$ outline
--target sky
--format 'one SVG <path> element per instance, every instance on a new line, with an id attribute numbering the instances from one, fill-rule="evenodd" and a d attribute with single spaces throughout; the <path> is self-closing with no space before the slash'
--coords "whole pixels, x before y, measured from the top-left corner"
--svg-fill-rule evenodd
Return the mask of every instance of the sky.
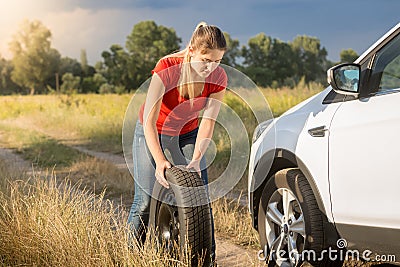
<path id="1" fill-rule="evenodd" d="M 52 33 L 52 44 L 62 55 L 80 60 L 81 49 L 86 49 L 89 63 L 93 65 L 100 60 L 102 51 L 109 49 L 112 44 L 125 45 L 126 38 L 131 32 L 134 25 L 142 20 L 153 20 L 159 25 L 175 28 L 178 36 L 182 38 L 182 46 L 186 45 L 196 25 L 201 21 L 216 25 L 224 31 L 229 33 L 233 39 L 238 39 L 241 46 L 247 44 L 248 39 L 261 32 L 286 42 L 291 41 L 298 35 L 305 35 L 317 37 L 328 52 L 328 60 L 339 61 L 340 50 L 353 48 L 359 55 L 391 28 L 400 22 L 400 0 L 221 0 L 203 1 L 179 0 L 19 0 L 0 0 L 0 55 L 10 60 L 11 56 L 7 46 L 24 19 L 41 21 Z"/>

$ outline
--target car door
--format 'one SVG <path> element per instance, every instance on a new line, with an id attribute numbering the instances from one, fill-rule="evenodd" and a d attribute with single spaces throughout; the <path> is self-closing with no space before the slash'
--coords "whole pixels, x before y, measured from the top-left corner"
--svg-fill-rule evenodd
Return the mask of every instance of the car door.
<path id="1" fill-rule="evenodd" d="M 400 143 L 400 35 L 396 35 L 372 56 L 371 71 L 366 86 L 374 92 L 368 96 L 345 102 L 338 109 L 331 123 L 329 142 L 329 175 L 333 215 L 339 233 L 348 241 L 348 245 L 370 250 L 374 252 L 398 253 L 400 249 L 400 209 L 399 205 L 400 195 L 400 167 Z"/>

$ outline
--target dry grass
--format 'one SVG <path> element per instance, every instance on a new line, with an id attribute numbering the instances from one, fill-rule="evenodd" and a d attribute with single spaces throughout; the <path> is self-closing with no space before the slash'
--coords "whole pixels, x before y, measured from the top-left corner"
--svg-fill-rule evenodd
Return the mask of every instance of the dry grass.
<path id="1" fill-rule="evenodd" d="M 258 234 L 252 226 L 252 221 L 247 207 L 240 205 L 239 200 L 231 200 L 226 198 L 222 198 L 212 203 L 213 214 L 214 216 L 215 229 L 217 234 L 234 242 L 235 244 L 243 246 L 257 248 L 259 247 Z"/>
<path id="2" fill-rule="evenodd" d="M 128 247 L 128 233 L 126 225 L 126 214 L 110 201 L 104 199 L 104 194 L 97 195 L 79 189 L 79 185 L 72 185 L 67 181 L 57 184 L 55 175 L 46 178 L 32 177 L 28 180 L 13 180 L 0 192 L 0 244 L 0 265 L 5 266 L 136 266 L 190 266 L 190 254 L 186 253 L 180 260 L 176 260 L 158 246 L 157 242 L 150 234 L 144 246 L 133 243 L 132 247 Z M 0 166 L 1 170 L 7 170 L 2 162 Z M 5 180 L 4 172 L 1 177 L 1 181 Z"/>
<path id="3" fill-rule="evenodd" d="M 128 170 L 118 170 L 112 163 L 91 157 L 87 157 L 83 160 L 77 162 L 71 166 L 68 173 L 63 173 L 63 176 L 65 176 L 74 183 L 79 183 L 82 187 L 89 188 L 96 194 L 99 194 L 104 191 L 105 197 L 123 205 L 124 207 L 129 208 L 133 200 L 133 191 L 134 187 L 133 178 Z"/>
<path id="4" fill-rule="evenodd" d="M 10 168 L 8 163 L 0 159 L 0 192 L 5 192 L 6 189 L 10 181 L 14 181 L 14 180 L 23 178 L 26 176 L 15 170 Z"/>
<path id="5" fill-rule="evenodd" d="M 274 116 L 279 116 L 292 107 L 312 96 L 320 92 L 325 88 L 322 84 L 316 83 L 308 83 L 310 84 L 299 83 L 296 87 L 292 88 L 287 87 L 283 87 L 278 89 L 267 88 L 261 89 L 269 105 Z"/>
<path id="6" fill-rule="evenodd" d="M 114 202 L 122 204 L 123 209 L 128 211 L 133 199 L 133 179 L 127 171 L 118 170 L 111 163 L 101 160 L 93 158 L 87 158 L 85 161 L 78 162 L 71 167 L 71 172 L 67 175 L 68 179 L 81 184 L 81 188 L 89 188 L 98 194 L 104 191 L 105 198 L 114 200 Z M 238 245 L 251 247 L 255 248 L 259 245 L 257 232 L 252 228 L 252 224 L 250 214 L 246 206 L 241 205 L 237 200 L 222 198 L 212 203 L 216 234 L 232 241 Z"/>
<path id="7" fill-rule="evenodd" d="M 168 255 L 157 250 L 157 243 L 152 234 L 148 233 L 147 241 L 144 247 L 136 246 L 131 251 L 127 247 L 126 211 L 131 203 L 132 191 L 132 178 L 126 173 L 119 171 L 110 163 L 88 157 L 87 159 L 73 165 L 69 173 L 59 172 L 41 178 L 37 176 L 30 177 L 10 171 L 5 164 L 0 164 L 1 177 L 0 206 L 0 263 L 5 266 L 23 265 L 36 266 L 171 266 L 190 266 L 188 253 L 180 262 Z M 256 233 L 251 229 L 250 217 L 245 207 L 241 206 L 236 202 L 221 199 L 213 204 L 215 223 L 217 234 L 233 241 L 237 244 L 247 246 L 253 246 L 257 243 Z M 122 202 L 122 197 L 126 205 L 122 207 L 115 204 Z"/>

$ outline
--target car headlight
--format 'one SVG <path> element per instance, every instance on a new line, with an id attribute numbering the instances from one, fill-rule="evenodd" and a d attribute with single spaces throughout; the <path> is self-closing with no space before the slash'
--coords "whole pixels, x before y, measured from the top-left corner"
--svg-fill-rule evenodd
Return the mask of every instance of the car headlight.
<path id="1" fill-rule="evenodd" d="M 253 144 L 256 141 L 263 132 L 273 121 L 273 119 L 271 119 L 260 123 L 256 128 L 253 135 L 252 142 Z"/>

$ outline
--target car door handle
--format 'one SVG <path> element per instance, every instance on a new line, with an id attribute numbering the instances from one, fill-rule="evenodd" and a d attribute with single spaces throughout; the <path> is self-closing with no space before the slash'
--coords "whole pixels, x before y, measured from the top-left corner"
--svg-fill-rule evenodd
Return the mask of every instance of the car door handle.
<path id="1" fill-rule="evenodd" d="M 320 127 L 316 127 L 308 130 L 308 133 L 313 137 L 323 137 L 325 136 L 325 132 L 329 130 L 324 126 L 318 126 Z"/>

